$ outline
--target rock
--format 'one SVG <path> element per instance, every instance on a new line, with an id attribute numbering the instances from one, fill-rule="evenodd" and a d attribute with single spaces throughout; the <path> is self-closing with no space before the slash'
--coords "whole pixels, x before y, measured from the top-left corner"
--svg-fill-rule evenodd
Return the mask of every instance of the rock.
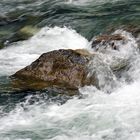
<path id="1" fill-rule="evenodd" d="M 96 37 L 96 41 L 100 43 L 100 42 L 105 41 L 118 40 L 124 40 L 124 36 L 123 38 L 120 34 L 115 34 L 113 35 L 104 35 L 98 36 Z"/>
<path id="2" fill-rule="evenodd" d="M 11 36 L 9 32 L 9 38 L 8 35 L 6 38 L 2 39 L 2 42 L 1 40 L 0 45 L 1 45 L 2 43 L 3 47 L 8 46 L 12 43 L 20 41 L 26 40 L 33 36 L 33 35 L 39 31 L 39 28 L 34 27 L 30 26 L 26 26 L 17 31 L 13 34 L 11 34 Z"/>
<path id="3" fill-rule="evenodd" d="M 140 25 L 135 26 L 137 25 L 128 25 L 126 26 L 122 26 L 121 28 L 128 32 L 133 33 L 131 34 L 135 37 L 138 37 L 140 34 Z"/>
<path id="4" fill-rule="evenodd" d="M 137 38 L 140 34 L 140 25 L 135 23 L 136 24 L 129 24 L 129 23 L 125 25 L 121 25 L 118 27 L 119 26 L 115 27 L 112 27 L 108 28 L 107 32 L 108 34 L 113 32 L 119 29 L 119 30 L 123 30 L 128 32 L 132 34 L 133 36 Z"/>
<path id="5" fill-rule="evenodd" d="M 26 36 L 24 37 L 28 38 L 32 36 L 39 31 L 39 29 L 31 26 L 26 26 L 22 28 L 21 28 L 18 33 L 19 34 L 22 36 Z"/>
<path id="6" fill-rule="evenodd" d="M 69 89 L 73 90 L 77 89 L 82 86 L 91 84 L 93 80 L 89 78 L 91 77 L 87 77 L 88 73 L 88 68 L 87 66 L 89 62 L 91 55 L 88 51 L 84 50 L 75 50 L 77 51 L 72 50 L 68 50 L 60 49 L 62 50 L 57 50 L 42 54 L 39 58 L 30 65 L 20 70 L 13 75 L 12 74 L 13 83 L 17 88 L 28 89 L 42 89 L 48 87 L 57 87 L 65 89 Z"/>
<path id="7" fill-rule="evenodd" d="M 102 47 L 100 46 L 104 47 L 105 50 L 108 46 L 112 49 L 116 50 L 119 48 L 115 45 L 115 41 L 125 41 L 125 38 L 119 34 L 115 34 L 113 35 L 101 35 L 94 38 L 93 37 L 92 44 L 92 48 L 95 48 L 96 52 L 97 51 Z"/>
<path id="8" fill-rule="evenodd" d="M 116 79 L 120 79 L 124 73 L 125 72 L 130 68 L 130 65 L 131 65 L 131 60 L 133 57 L 134 56 L 134 52 L 137 51 L 138 48 L 137 48 L 137 46 L 135 42 L 136 42 L 135 38 L 131 34 L 125 31 L 119 30 L 118 31 L 114 32 L 114 34 L 111 35 L 101 35 L 101 36 L 97 36 L 97 37 L 93 38 L 92 46 L 93 50 L 95 50 L 99 55 L 102 56 L 101 60 L 102 59 L 102 61 L 101 62 L 104 61 L 109 66 L 110 69 L 112 69 L 110 70 L 110 74 L 112 72 L 114 73 L 112 75 L 114 74 L 116 78 Z M 102 80 L 102 81 L 106 81 L 106 79 L 109 79 L 108 81 L 109 82 L 109 81 L 113 81 L 113 80 L 110 80 L 112 76 L 110 76 L 110 79 L 108 78 L 109 76 L 107 76 L 107 78 L 105 79 L 105 76 L 102 79 L 105 79 L 105 80 Z M 98 86 L 101 87 L 99 82 L 101 81 L 98 82 L 98 84 L 97 84 Z M 103 85 L 102 87 L 105 85 L 104 83 L 107 83 L 107 82 L 105 82 L 102 84 Z M 98 65 L 98 70 L 100 66 Z M 114 87 L 115 84 L 111 86 Z M 128 51 L 128 53 L 124 53 Z M 111 85 L 111 84 L 108 84 L 108 85 Z M 104 70 L 105 71 L 107 68 Z M 101 64 L 102 66 L 103 64 Z M 94 68 L 94 70 L 96 69 Z M 102 69 L 101 71 L 103 71 Z M 103 75 L 103 73 L 101 75 Z M 97 77 L 96 79 L 98 79 Z M 94 59 L 95 62 L 95 59 Z M 109 70 L 107 72 L 109 71 Z"/>
<path id="9" fill-rule="evenodd" d="M 18 31 L 10 38 L 9 37 L 9 42 L 15 42 L 29 39 L 31 37 L 36 33 L 40 30 L 39 29 L 35 27 L 31 26 L 27 25 L 29 26 L 26 26 L 22 28 Z"/>

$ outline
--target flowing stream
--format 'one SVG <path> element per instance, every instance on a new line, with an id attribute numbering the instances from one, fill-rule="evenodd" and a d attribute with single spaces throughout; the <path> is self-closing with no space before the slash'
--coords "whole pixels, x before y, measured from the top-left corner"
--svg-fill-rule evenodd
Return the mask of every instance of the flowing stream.
<path id="1" fill-rule="evenodd" d="M 124 26 L 128 25 L 139 26 L 140 22 L 140 0 L 12 0 L 0 0 L 0 42 L 4 44 L 4 48 L 0 50 L 0 140 L 140 140 L 140 67 L 139 36 L 135 36 L 130 32 L 120 29 Z M 92 73 L 94 69 L 97 69 L 101 87 L 99 90 L 94 86 L 87 86 L 79 88 L 79 92 L 81 93 L 81 97 L 77 96 L 72 97 L 62 96 L 49 97 L 49 91 L 19 92 L 14 92 L 10 84 L 9 76 L 28 65 L 39 57 L 42 53 L 60 49 L 86 49 L 93 53 L 94 51 L 91 47 L 91 38 L 102 33 L 120 34 L 125 37 L 127 41 L 124 43 L 117 43 L 120 47 L 119 51 L 110 50 L 105 53 L 101 51 L 95 61 L 91 62 L 89 66 L 90 72 Z M 31 37 L 25 40 L 15 40 L 16 33 L 26 26 L 34 27 L 39 30 Z M 112 71 L 108 68 L 119 62 L 118 60 L 129 60 L 129 67 L 122 71 L 120 77 L 116 78 Z"/>

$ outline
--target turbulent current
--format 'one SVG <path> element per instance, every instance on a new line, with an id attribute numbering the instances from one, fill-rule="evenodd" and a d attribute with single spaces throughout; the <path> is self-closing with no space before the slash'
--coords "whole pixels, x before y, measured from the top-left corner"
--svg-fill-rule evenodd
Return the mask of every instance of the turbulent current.
<path id="1" fill-rule="evenodd" d="M 137 0 L 67 0 L 11 0 L 0 0 L 0 41 L 7 45 L 2 49 L 0 51 L 0 140 L 140 140 L 140 63 L 139 40 L 139 36 L 135 37 L 132 33 L 120 28 L 124 25 L 125 26 L 128 24 L 136 26 L 140 24 L 140 2 Z M 9 76 L 28 65 L 39 57 L 42 53 L 60 49 L 86 49 L 93 53 L 90 39 L 95 36 L 105 32 L 111 32 L 111 34 L 120 34 L 126 38 L 126 43 L 118 43 L 121 49 L 119 51 L 109 50 L 104 54 L 101 50 L 95 61 L 90 63 L 89 68 L 91 74 L 95 68 L 97 69 L 101 87 L 100 90 L 93 86 L 87 86 L 79 88 L 80 96 L 69 97 L 67 96 L 57 96 L 53 97 L 48 91 L 39 91 L 15 92 L 10 86 L 10 81 Z M 20 29 L 27 25 L 34 26 L 39 29 L 33 36 L 25 40 L 14 40 L 13 37 Z M 113 73 L 107 73 L 107 69 L 122 60 L 129 60 L 129 65 L 121 74 L 120 78 L 116 78 Z M 113 83 L 114 89 L 111 88 Z M 113 82 L 109 80 L 113 78 Z"/>

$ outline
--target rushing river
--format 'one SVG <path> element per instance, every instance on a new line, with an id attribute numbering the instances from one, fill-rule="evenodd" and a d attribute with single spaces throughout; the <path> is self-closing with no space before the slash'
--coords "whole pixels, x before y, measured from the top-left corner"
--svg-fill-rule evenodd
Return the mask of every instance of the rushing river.
<path id="1" fill-rule="evenodd" d="M 139 43 L 138 45 L 139 36 L 135 37 L 130 32 L 120 29 L 128 25 L 139 26 L 140 22 L 140 0 L 11 0 L 0 0 L 0 44 L 7 46 L 0 50 L 0 140 L 140 140 L 140 60 Z M 115 57 L 120 58 L 129 59 L 129 68 L 123 71 L 120 78 L 115 80 L 115 89 L 110 88 L 112 83 L 108 82 L 104 79 L 105 75 L 106 67 L 99 67 L 100 77 L 101 80 L 106 86 L 100 90 L 93 86 L 86 86 L 78 89 L 82 97 L 76 96 L 72 97 L 64 96 L 53 96 L 47 91 L 40 91 L 14 92 L 14 89 L 10 86 L 10 81 L 9 76 L 24 67 L 28 65 L 39 57 L 42 53 L 60 49 L 88 49 L 89 51 L 93 51 L 91 48 L 91 38 L 102 33 L 121 33 L 127 40 L 126 44 L 118 44 L 123 46 L 119 52 L 112 51 L 107 54 L 100 54 L 100 59 L 104 61 L 106 65 L 110 65 L 106 62 L 117 63 L 111 59 Z M 32 37 L 25 40 L 21 40 L 16 36 L 18 31 L 27 26 L 39 29 Z M 106 89 L 110 91 L 110 95 L 106 93 Z M 115 75 L 109 75 L 112 77 Z"/>

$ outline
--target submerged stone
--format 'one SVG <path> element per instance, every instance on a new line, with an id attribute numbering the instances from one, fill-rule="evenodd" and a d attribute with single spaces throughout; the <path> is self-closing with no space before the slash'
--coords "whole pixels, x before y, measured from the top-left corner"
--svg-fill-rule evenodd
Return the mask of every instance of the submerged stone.
<path id="1" fill-rule="evenodd" d="M 39 29 L 31 26 L 26 26 L 22 28 L 21 28 L 18 33 L 20 35 L 26 38 L 28 38 L 32 36 L 39 31 Z"/>
<path id="2" fill-rule="evenodd" d="M 22 28 L 18 31 L 11 37 L 8 39 L 10 43 L 20 41 L 29 39 L 31 37 L 36 34 L 39 30 L 38 28 L 31 26 L 27 25 L 29 26 L 26 26 Z"/>

